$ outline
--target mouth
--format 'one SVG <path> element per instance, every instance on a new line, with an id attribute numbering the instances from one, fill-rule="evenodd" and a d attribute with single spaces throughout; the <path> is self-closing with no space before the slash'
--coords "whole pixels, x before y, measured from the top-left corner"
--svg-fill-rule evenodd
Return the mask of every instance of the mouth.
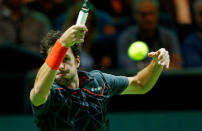
<path id="1" fill-rule="evenodd" d="M 55 74 L 58 75 L 65 75 L 69 73 L 69 71 L 59 71 Z"/>

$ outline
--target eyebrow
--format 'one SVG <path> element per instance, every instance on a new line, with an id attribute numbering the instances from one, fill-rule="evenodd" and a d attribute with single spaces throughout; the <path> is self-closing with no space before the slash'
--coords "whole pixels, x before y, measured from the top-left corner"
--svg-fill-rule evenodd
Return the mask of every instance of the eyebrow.
<path id="1" fill-rule="evenodd" d="M 69 55 L 65 55 L 64 59 L 65 58 L 70 58 L 70 56 Z"/>

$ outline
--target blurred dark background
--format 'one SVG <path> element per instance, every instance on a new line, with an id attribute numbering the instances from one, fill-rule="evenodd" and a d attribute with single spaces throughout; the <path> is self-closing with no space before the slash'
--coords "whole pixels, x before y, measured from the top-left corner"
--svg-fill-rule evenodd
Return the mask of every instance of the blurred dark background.
<path id="1" fill-rule="evenodd" d="M 151 3 L 144 5 L 136 0 L 91 0 L 92 5 L 87 24 L 89 30 L 82 48 L 81 57 L 81 70 L 87 70 L 98 69 L 104 72 L 116 75 L 123 75 L 130 76 L 134 75 L 148 64 L 149 58 L 139 62 L 128 60 L 128 62 L 122 61 L 122 55 L 125 59 L 129 59 L 124 51 L 124 46 L 126 50 L 129 44 L 138 40 L 145 41 L 148 45 L 151 51 L 161 48 L 165 48 L 170 51 L 171 59 L 171 68 L 163 73 L 154 88 L 148 93 L 144 95 L 133 95 L 117 96 L 113 97 L 109 104 L 108 109 L 110 113 L 110 118 L 115 121 L 118 115 L 122 120 L 127 118 L 120 115 L 129 112 L 139 114 L 140 119 L 143 111 L 142 117 L 146 114 L 159 113 L 165 114 L 169 112 L 176 112 L 180 113 L 185 112 L 180 118 L 184 117 L 188 114 L 188 121 L 193 119 L 199 123 L 202 122 L 202 97 L 201 93 L 202 67 L 202 0 L 145 0 Z M 1 61 L 0 68 L 0 101 L 1 105 L 0 112 L 0 121 L 13 122 L 9 117 L 17 115 L 19 119 L 13 120 L 16 122 L 23 117 L 25 123 L 27 115 L 32 123 L 32 113 L 29 100 L 29 93 L 34 84 L 34 80 L 38 70 L 45 60 L 40 54 L 40 42 L 44 35 L 51 29 L 63 31 L 75 23 L 83 0 L 0 0 L 0 57 Z M 189 129 L 193 128 L 197 130 L 202 130 L 201 125 L 194 124 Z M 147 123 L 155 119 L 155 115 L 148 118 Z M 197 120 L 196 117 L 189 114 L 197 112 L 199 117 Z M 2 124 L 0 130 L 6 130 L 6 126 Z M 173 120 L 167 115 L 168 121 Z M 154 43 L 160 44 L 154 47 Z M 161 121 L 160 117 L 155 120 Z M 162 41 L 157 39 L 162 37 Z M 179 120 L 172 118 L 176 122 Z M 134 120 L 138 123 L 139 119 Z M 148 130 L 144 129 L 139 128 L 139 130 Z M 21 125 L 17 123 L 16 127 Z M 32 126 L 35 124 L 28 123 Z M 112 122 L 113 125 L 118 124 Z M 175 125 L 176 129 L 179 126 Z M 164 129 L 163 127 L 158 129 Z"/>

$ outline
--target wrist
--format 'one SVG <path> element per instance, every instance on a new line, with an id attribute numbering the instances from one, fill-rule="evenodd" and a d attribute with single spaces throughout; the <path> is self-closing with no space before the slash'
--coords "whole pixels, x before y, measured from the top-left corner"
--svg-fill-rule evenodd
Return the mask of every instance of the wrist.
<path id="1" fill-rule="evenodd" d="M 158 60 L 154 60 L 154 58 L 151 63 L 153 64 L 151 65 L 158 67 L 162 67 L 158 62 Z"/>
<path id="2" fill-rule="evenodd" d="M 59 40 L 57 40 L 51 51 L 46 59 L 46 61 L 45 61 L 49 67 L 50 67 L 54 70 L 58 70 L 60 65 L 62 64 L 60 63 L 62 63 L 67 51 L 69 48 L 67 48 L 61 44 Z"/>
<path id="3" fill-rule="evenodd" d="M 68 43 L 64 40 L 63 39 L 62 37 L 58 39 L 59 43 L 64 47 L 67 48 L 71 47 L 69 45 L 71 44 L 66 44 Z"/>

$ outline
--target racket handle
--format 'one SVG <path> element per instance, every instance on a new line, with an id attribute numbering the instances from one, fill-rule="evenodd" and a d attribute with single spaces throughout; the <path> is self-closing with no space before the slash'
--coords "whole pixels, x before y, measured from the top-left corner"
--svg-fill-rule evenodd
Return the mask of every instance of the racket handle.
<path id="1" fill-rule="evenodd" d="M 77 20 L 76 25 L 85 25 L 87 20 L 88 14 L 89 9 L 85 8 L 82 8 L 79 13 Z"/>

